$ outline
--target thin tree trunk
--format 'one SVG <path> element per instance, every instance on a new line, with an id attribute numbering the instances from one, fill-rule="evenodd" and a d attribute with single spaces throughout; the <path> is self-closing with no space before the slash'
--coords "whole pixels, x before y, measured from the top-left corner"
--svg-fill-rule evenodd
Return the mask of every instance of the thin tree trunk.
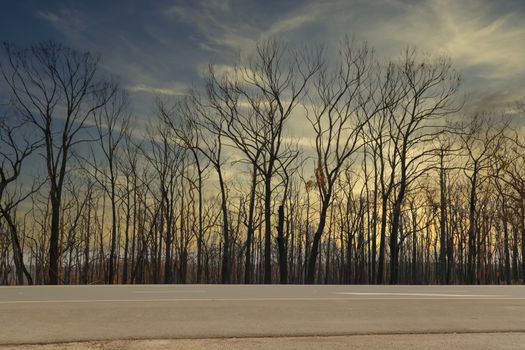
<path id="1" fill-rule="evenodd" d="M 280 284 L 287 284 L 288 280 L 287 261 L 287 257 L 286 244 L 284 234 L 284 206 L 280 205 L 278 209 L 278 220 L 277 235 L 278 233 L 277 239 L 279 254 L 279 260 L 280 280 Z"/>

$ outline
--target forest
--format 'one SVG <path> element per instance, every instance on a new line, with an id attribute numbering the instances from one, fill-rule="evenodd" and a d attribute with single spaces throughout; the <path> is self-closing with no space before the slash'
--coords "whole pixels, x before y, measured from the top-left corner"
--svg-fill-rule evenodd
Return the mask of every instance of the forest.
<path id="1" fill-rule="evenodd" d="M 260 41 L 253 50 L 239 53 L 229 66 L 209 65 L 204 78 L 183 96 L 157 96 L 150 107 L 151 116 L 136 115 L 132 96 L 103 65 L 100 55 L 48 41 L 25 47 L 8 42 L 1 44 L 0 67 L 0 284 L 214 284 L 519 284 L 525 281 L 525 135 L 520 131 L 525 105 L 519 101 L 502 111 L 477 108 L 461 86 L 462 79 L 449 56 L 406 48 L 393 57 L 381 58 L 369 44 L 344 37 L 335 50 L 319 45 L 295 45 L 273 38 Z"/>

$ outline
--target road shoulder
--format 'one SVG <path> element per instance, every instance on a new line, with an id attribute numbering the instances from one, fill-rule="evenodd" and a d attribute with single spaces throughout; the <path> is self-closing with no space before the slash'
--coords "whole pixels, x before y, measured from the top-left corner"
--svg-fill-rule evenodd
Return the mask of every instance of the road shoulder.
<path id="1" fill-rule="evenodd" d="M 144 350 L 153 349 L 157 350 L 202 349 L 217 350 L 221 349 L 244 350 L 283 349 L 281 350 L 298 349 L 312 350 L 322 348 L 337 349 L 364 349 L 375 350 L 384 349 L 397 350 L 424 349 L 428 350 L 439 349 L 471 349 L 485 350 L 500 349 L 507 350 L 522 349 L 525 342 L 525 333 L 468 333 L 464 334 L 410 334 L 388 335 L 368 335 L 305 337 L 273 337 L 251 338 L 199 339 L 133 340 L 118 340 L 112 341 L 30 345 L 0 345 L 0 350 L 93 350 L 97 349 L 114 350 Z"/>

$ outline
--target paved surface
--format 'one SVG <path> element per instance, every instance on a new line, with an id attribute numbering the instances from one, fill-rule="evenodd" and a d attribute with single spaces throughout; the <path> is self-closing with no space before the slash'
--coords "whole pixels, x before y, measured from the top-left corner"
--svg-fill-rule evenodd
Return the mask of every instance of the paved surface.
<path id="1" fill-rule="evenodd" d="M 143 285 L 139 286 L 74 286 L 52 287 L 0 287 L 0 344 L 35 344 L 82 341 L 128 339 L 159 339 L 234 338 L 264 337 L 270 344 L 277 337 L 309 337 L 322 336 L 326 342 L 333 336 L 354 336 L 333 338 L 344 342 L 348 339 L 360 340 L 354 335 L 373 335 L 390 336 L 403 341 L 431 339 L 451 340 L 454 332 L 462 339 L 482 339 L 478 344 L 488 344 L 480 333 L 490 333 L 486 338 L 499 339 L 511 347 L 519 337 L 518 345 L 523 346 L 525 331 L 525 287 L 514 286 L 294 286 Z M 206 340 L 211 343 L 229 340 Z M 292 338 L 296 342 L 303 338 Z"/>

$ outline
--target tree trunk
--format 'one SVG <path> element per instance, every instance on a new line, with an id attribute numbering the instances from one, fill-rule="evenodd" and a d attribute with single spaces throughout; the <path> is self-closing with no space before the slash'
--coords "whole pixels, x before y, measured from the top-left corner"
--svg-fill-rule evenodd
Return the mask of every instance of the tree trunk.
<path id="1" fill-rule="evenodd" d="M 111 204 L 112 216 L 111 239 L 111 243 L 109 263 L 108 272 L 108 277 L 107 284 L 113 284 L 115 279 L 116 252 L 117 230 L 117 214 L 116 201 L 115 186 L 114 179 L 111 179 Z"/>
<path id="2" fill-rule="evenodd" d="M 391 229 L 389 246 L 390 252 L 390 277 L 389 284 L 398 284 L 399 261 L 398 254 L 399 250 L 398 241 L 398 236 L 400 228 L 401 210 L 401 200 L 399 195 L 398 198 L 394 206 L 392 216 L 392 229 Z"/>
<path id="3" fill-rule="evenodd" d="M 245 267 L 244 284 L 250 284 L 252 279 L 252 244 L 254 233 L 254 214 L 255 208 L 256 186 L 257 182 L 256 167 L 255 163 L 252 170 L 252 178 L 250 196 L 249 201 L 248 218 L 248 222 L 246 244 Z"/>
<path id="4" fill-rule="evenodd" d="M 306 279 L 306 284 L 314 284 L 315 280 L 315 276 L 317 259 L 318 254 L 319 246 L 324 228 L 326 224 L 326 217 L 329 204 L 329 200 L 331 196 L 331 192 L 330 194 L 327 193 L 322 203 L 322 205 L 319 222 L 316 232 L 315 232 L 308 260 Z"/>
<path id="5" fill-rule="evenodd" d="M 476 245 L 477 237 L 475 223 L 476 225 L 476 196 L 477 174 L 477 169 L 475 168 L 473 176 L 471 180 L 471 184 L 469 204 L 469 217 L 468 246 L 468 253 L 467 268 L 468 280 L 469 284 L 474 284 L 476 279 L 476 270 L 475 266 L 476 262 L 476 251 L 477 247 Z"/>
<path id="6" fill-rule="evenodd" d="M 16 271 L 15 271 L 17 279 L 17 284 L 22 285 L 24 284 L 24 276 L 26 277 L 28 285 L 33 285 L 33 280 L 30 274 L 27 270 L 23 258 L 23 253 L 18 236 L 17 227 L 10 214 L 10 213 L 3 211 L 2 215 L 6 220 L 8 224 L 11 235 L 11 241 L 13 248 L 13 257 Z"/>
<path id="7" fill-rule="evenodd" d="M 229 255 L 230 251 L 230 242 L 229 227 L 227 205 L 227 199 L 226 190 L 221 170 L 217 169 L 218 173 L 220 190 L 221 194 L 221 205 L 223 220 L 223 247 L 221 274 L 221 281 L 223 284 L 227 284 L 231 282 L 231 260 Z"/>
<path id="8" fill-rule="evenodd" d="M 51 228 L 49 246 L 49 284 L 53 285 L 57 285 L 59 281 L 58 261 L 59 257 L 59 247 L 60 213 L 61 202 L 58 195 L 54 189 L 51 192 L 51 209 L 52 213 L 51 220 Z"/>
<path id="9" fill-rule="evenodd" d="M 441 152 L 440 183 L 440 242 L 439 265 L 439 276 L 441 284 L 446 284 L 450 281 L 447 280 L 447 273 L 446 250 L 448 245 L 447 242 L 447 233 L 446 229 L 447 225 L 446 208 L 447 208 L 446 195 L 445 169 L 444 168 L 443 159 L 444 155 Z"/>
<path id="10" fill-rule="evenodd" d="M 271 175 L 266 174 L 265 179 L 265 189 L 264 212 L 265 227 L 264 246 L 264 284 L 272 284 L 272 274 L 271 251 L 271 191 L 272 193 L 271 184 Z"/>
<path id="11" fill-rule="evenodd" d="M 202 257 L 203 235 L 204 237 L 203 228 L 203 202 L 202 189 L 203 185 L 202 172 L 201 165 L 196 152 L 195 149 L 191 148 L 193 153 L 197 168 L 198 178 L 198 224 L 197 247 L 197 282 L 198 284 L 202 282 L 202 275 L 203 271 L 202 266 Z"/>
<path id="12" fill-rule="evenodd" d="M 280 205 L 278 209 L 278 223 L 277 232 L 278 236 L 277 239 L 279 254 L 279 260 L 280 280 L 280 284 L 287 284 L 288 280 L 287 261 L 287 255 L 286 244 L 284 234 L 284 206 Z"/>
<path id="13" fill-rule="evenodd" d="M 376 283 L 379 284 L 383 284 L 384 278 L 385 257 L 386 243 L 386 238 L 387 216 L 387 210 L 388 200 L 387 196 L 382 195 L 382 204 L 381 222 L 380 237 L 380 242 L 378 264 L 377 278 Z"/>

